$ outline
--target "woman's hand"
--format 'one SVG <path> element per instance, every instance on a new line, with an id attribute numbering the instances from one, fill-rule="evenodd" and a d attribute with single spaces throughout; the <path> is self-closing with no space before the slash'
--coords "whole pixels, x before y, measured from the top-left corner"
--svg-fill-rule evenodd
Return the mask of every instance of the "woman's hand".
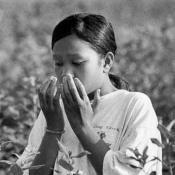
<path id="1" fill-rule="evenodd" d="M 63 101 L 65 109 L 67 116 L 72 128 L 75 132 L 78 131 L 83 128 L 89 128 L 90 124 L 91 126 L 91 121 L 94 114 L 94 112 L 91 106 L 89 99 L 87 95 L 84 87 L 80 80 L 78 78 L 74 78 L 74 80 L 71 75 L 67 75 L 67 76 L 63 78 L 63 84 L 61 87 L 61 94 Z"/>
<path id="2" fill-rule="evenodd" d="M 62 110 L 60 104 L 59 97 L 60 99 L 60 88 L 57 88 L 56 84 L 57 80 L 56 77 L 52 76 L 50 78 L 42 84 L 38 90 L 38 94 L 41 108 L 44 114 L 47 124 L 47 128 L 51 130 L 60 131 L 64 130 L 64 122 Z"/>

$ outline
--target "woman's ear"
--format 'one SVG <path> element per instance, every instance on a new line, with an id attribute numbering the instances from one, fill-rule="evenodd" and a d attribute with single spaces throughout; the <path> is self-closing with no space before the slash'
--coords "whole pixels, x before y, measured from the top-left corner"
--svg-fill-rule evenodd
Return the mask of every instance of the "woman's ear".
<path id="1" fill-rule="evenodd" d="M 114 54 L 112 52 L 108 52 L 105 57 L 104 59 L 104 63 L 103 72 L 105 73 L 109 73 L 110 70 L 113 64 L 114 60 Z"/>

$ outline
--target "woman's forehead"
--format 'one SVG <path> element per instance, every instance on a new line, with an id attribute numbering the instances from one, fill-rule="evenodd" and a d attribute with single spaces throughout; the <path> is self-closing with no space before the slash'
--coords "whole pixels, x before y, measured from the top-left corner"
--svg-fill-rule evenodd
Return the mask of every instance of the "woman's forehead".
<path id="1" fill-rule="evenodd" d="M 63 52 L 63 51 L 74 53 L 74 52 L 77 53 L 81 52 L 83 50 L 87 50 L 92 49 L 91 44 L 86 41 L 83 40 L 79 38 L 75 35 L 70 35 L 68 36 L 63 38 L 59 40 L 54 44 L 53 51 L 56 52 Z"/>
<path id="2" fill-rule="evenodd" d="M 71 35 L 69 36 L 64 38 L 58 41 L 54 44 L 53 51 L 53 56 L 58 57 L 63 57 L 78 58 L 82 58 L 98 56 L 98 53 L 91 47 L 89 43 L 83 40 L 78 38 L 78 37 Z"/>
<path id="3" fill-rule="evenodd" d="M 84 56 L 79 53 L 66 53 L 65 55 L 66 57 L 71 58 L 79 59 L 83 57 Z M 55 59 L 64 57 L 64 55 L 63 55 L 59 53 L 55 53 L 53 50 L 53 58 Z"/>

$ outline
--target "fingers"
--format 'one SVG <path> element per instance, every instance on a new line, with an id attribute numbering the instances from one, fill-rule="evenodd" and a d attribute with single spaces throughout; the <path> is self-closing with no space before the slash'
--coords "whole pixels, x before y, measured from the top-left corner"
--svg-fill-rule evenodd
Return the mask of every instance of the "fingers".
<path id="1" fill-rule="evenodd" d="M 35 157 L 36 156 L 30 156 L 26 159 L 25 160 L 23 163 L 22 169 L 28 169 L 31 165 Z"/>
<path id="2" fill-rule="evenodd" d="M 68 85 L 71 95 L 73 97 L 74 103 L 76 101 L 78 104 L 81 100 L 81 99 L 76 86 L 72 76 L 68 75 L 67 77 L 67 81 Z"/>
<path id="3" fill-rule="evenodd" d="M 96 108 L 99 102 L 100 98 L 100 89 L 97 89 L 95 93 L 94 98 L 92 105 L 93 110 Z"/>
<path id="4" fill-rule="evenodd" d="M 60 89 L 60 85 L 57 89 L 56 87 L 53 95 L 53 104 L 54 108 L 57 108 L 60 104 L 59 100 L 60 98 L 61 90 Z"/>
<path id="5" fill-rule="evenodd" d="M 47 89 L 50 83 L 50 79 L 48 80 L 47 80 L 42 84 L 38 90 L 38 94 L 41 108 L 46 106 L 47 105 L 45 95 Z"/>
<path id="6" fill-rule="evenodd" d="M 99 102 L 100 98 L 100 89 L 97 89 L 94 96 L 94 102 L 97 103 Z"/>
<path id="7" fill-rule="evenodd" d="M 75 84 L 78 90 L 79 94 L 81 94 L 82 98 L 87 101 L 89 101 L 89 98 L 88 97 L 84 86 L 78 78 L 76 78 L 74 79 L 75 83 Z"/>
<path id="8" fill-rule="evenodd" d="M 78 78 L 74 78 L 70 75 L 68 75 L 63 78 L 63 85 L 61 87 L 61 94 L 64 104 L 64 105 L 68 106 L 73 105 L 77 105 L 78 103 L 78 105 L 82 104 L 82 100 L 86 100 L 85 101 L 90 103 L 85 89 L 83 85 L 79 79 Z"/>
<path id="9" fill-rule="evenodd" d="M 56 96 L 57 89 L 56 84 L 57 80 L 56 77 L 52 76 L 51 75 L 50 79 L 46 80 L 40 87 L 38 90 L 38 93 L 41 107 L 44 108 L 48 108 L 48 107 L 53 109 L 53 101 L 55 94 Z"/>
<path id="10" fill-rule="evenodd" d="M 72 76 L 71 75 L 67 75 L 67 76 L 63 78 L 63 85 L 61 89 L 61 92 L 64 103 L 65 104 L 69 106 L 70 105 L 76 105 L 81 103 L 81 99 L 76 86 Z"/>
<path id="11" fill-rule="evenodd" d="M 52 109 L 54 108 L 53 104 L 53 100 L 54 96 L 56 93 L 57 89 L 56 84 L 57 80 L 56 77 L 53 76 L 49 79 L 51 79 L 51 83 L 50 83 L 48 88 L 46 92 L 46 101 L 48 106 Z"/>
<path id="12" fill-rule="evenodd" d="M 71 93 L 70 94 L 69 86 L 67 81 L 67 77 L 66 75 L 63 79 L 63 90 L 62 88 L 63 96 L 64 100 L 67 105 L 73 104 L 73 97 Z"/>

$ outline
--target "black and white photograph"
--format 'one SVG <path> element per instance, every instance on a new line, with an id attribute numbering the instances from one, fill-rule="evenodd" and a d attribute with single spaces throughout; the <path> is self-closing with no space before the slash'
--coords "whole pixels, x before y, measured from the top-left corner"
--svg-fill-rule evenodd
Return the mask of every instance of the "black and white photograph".
<path id="1" fill-rule="evenodd" d="M 67 0 L 0 0 L 0 175 L 175 175 L 175 0 Z"/>

